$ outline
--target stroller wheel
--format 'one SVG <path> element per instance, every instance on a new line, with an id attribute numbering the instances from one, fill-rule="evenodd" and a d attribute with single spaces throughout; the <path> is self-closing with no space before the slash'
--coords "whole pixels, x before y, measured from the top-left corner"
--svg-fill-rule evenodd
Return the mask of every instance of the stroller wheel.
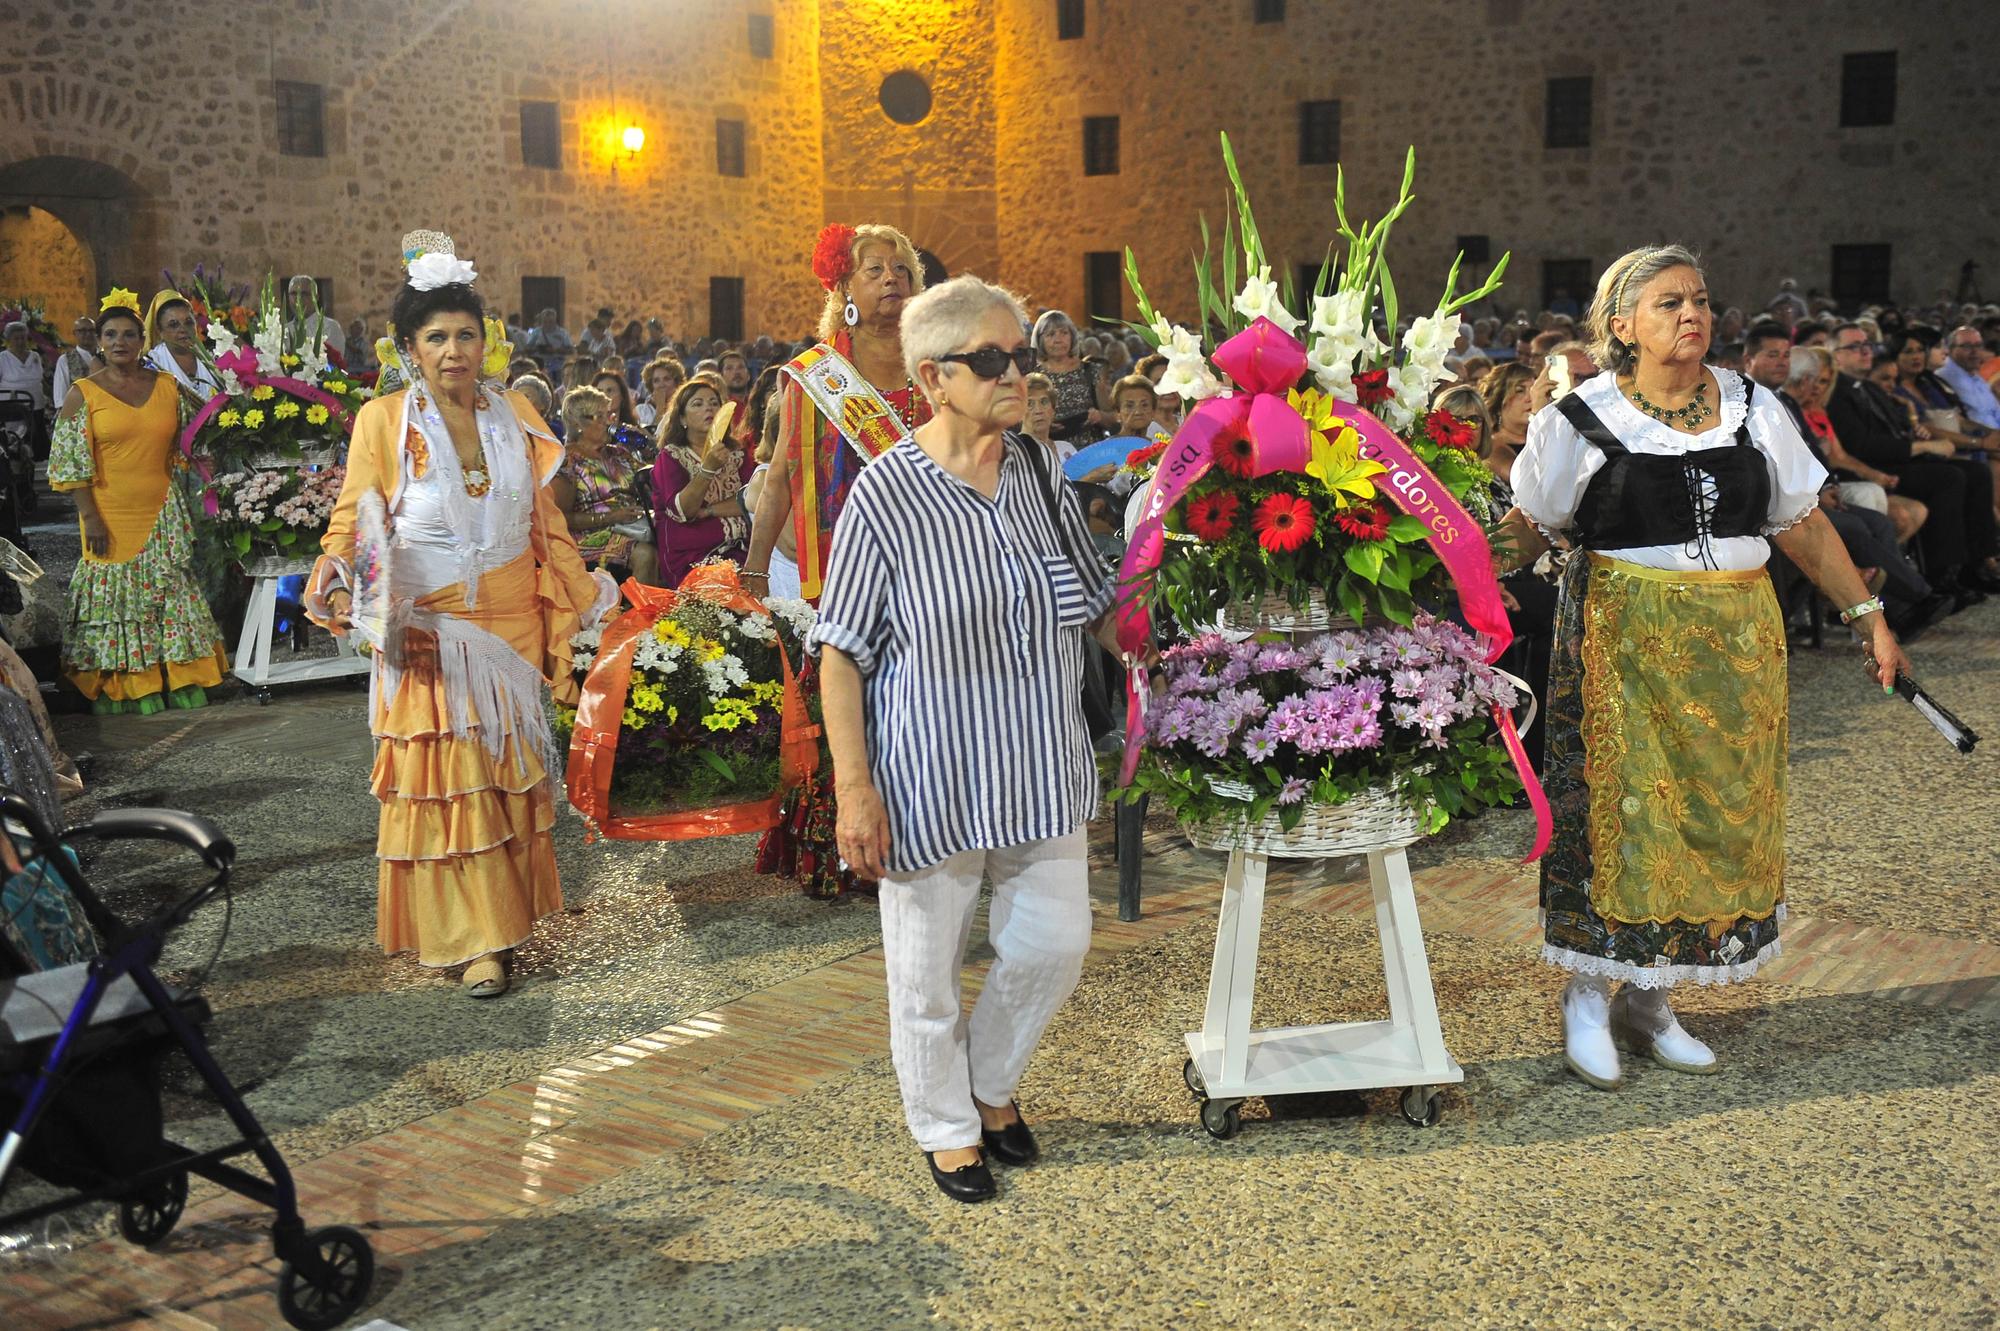
<path id="1" fill-rule="evenodd" d="M 348 1320 L 365 1302 L 372 1284 L 375 1260 L 367 1239 L 359 1232 L 344 1225 L 311 1230 L 280 1269 L 277 1297 L 280 1310 L 287 1323 L 301 1331 L 326 1331 Z"/>
<path id="2" fill-rule="evenodd" d="M 188 1192 L 188 1175 L 183 1171 L 170 1175 L 156 1183 L 144 1194 L 123 1199 L 119 1204 L 118 1221 L 120 1232 L 127 1241 L 142 1247 L 151 1247 L 161 1242 L 172 1232 L 183 1212 Z"/>

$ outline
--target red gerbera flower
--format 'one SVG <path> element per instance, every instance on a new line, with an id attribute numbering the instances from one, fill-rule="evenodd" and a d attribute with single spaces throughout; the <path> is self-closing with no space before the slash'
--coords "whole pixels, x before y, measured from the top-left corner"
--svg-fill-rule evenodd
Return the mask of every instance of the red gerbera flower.
<path id="1" fill-rule="evenodd" d="M 1426 432 L 1437 445 L 1467 450 L 1473 449 L 1475 442 L 1475 432 L 1470 423 L 1443 410 L 1437 410 L 1429 413 L 1426 419 Z"/>
<path id="2" fill-rule="evenodd" d="M 1347 535 L 1360 541 L 1379 540 L 1387 535 L 1391 517 L 1385 507 L 1379 504 L 1359 505 L 1348 511 L 1336 513 L 1334 519 L 1340 530 Z"/>
<path id="3" fill-rule="evenodd" d="M 1205 541 L 1219 541 L 1230 534 L 1240 508 L 1240 499 L 1236 494 L 1227 492 L 1212 492 L 1191 499 L 1186 510 L 1186 523 L 1190 532 Z"/>
<path id="4" fill-rule="evenodd" d="M 1218 438 L 1212 445 L 1212 453 L 1217 463 L 1230 474 L 1242 479 L 1249 479 L 1253 474 L 1256 462 L 1255 450 L 1248 437 L 1240 434 Z"/>
<path id="5" fill-rule="evenodd" d="M 1281 493 L 1271 495 L 1259 503 L 1253 516 L 1253 525 L 1261 545 L 1271 553 L 1286 553 L 1298 549 L 1314 532 L 1314 520 L 1310 503 L 1297 496 Z"/>
<path id="6" fill-rule="evenodd" d="M 1384 368 L 1356 373 L 1353 377 L 1353 384 L 1358 403 L 1365 407 L 1376 405 L 1387 400 L 1393 395 L 1388 383 L 1388 372 Z"/>
<path id="7" fill-rule="evenodd" d="M 1129 469 L 1138 470 L 1150 467 L 1160 458 L 1168 446 L 1168 441 L 1163 440 L 1154 444 L 1134 450 L 1127 454 L 1124 465 Z"/>

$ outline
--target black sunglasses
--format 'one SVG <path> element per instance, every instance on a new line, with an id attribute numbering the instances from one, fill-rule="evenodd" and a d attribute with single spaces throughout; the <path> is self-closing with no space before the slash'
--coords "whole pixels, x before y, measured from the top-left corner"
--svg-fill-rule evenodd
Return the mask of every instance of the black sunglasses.
<path id="1" fill-rule="evenodd" d="M 1003 378 L 1010 363 L 1024 376 L 1035 370 L 1039 363 L 1039 356 L 1032 347 L 1024 345 L 1010 353 L 994 347 L 985 347 L 972 352 L 947 354 L 936 358 L 943 362 L 962 363 L 981 379 L 998 381 Z"/>

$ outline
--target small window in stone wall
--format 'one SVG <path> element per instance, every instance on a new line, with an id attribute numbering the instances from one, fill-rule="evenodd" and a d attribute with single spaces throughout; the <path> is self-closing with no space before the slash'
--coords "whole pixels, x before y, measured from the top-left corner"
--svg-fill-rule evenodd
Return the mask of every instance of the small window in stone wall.
<path id="1" fill-rule="evenodd" d="M 1455 249 L 1463 256 L 1463 261 L 1468 264 L 1483 265 L 1490 262 L 1491 254 L 1490 237 L 1486 234 L 1461 234 L 1456 239 Z"/>
<path id="2" fill-rule="evenodd" d="M 1591 139 L 1593 79 L 1589 76 L 1549 78 L 1546 88 L 1545 117 L 1545 147 L 1552 149 L 1589 147 Z"/>
<path id="3" fill-rule="evenodd" d="M 565 311 L 565 279 L 559 276 L 524 276 L 521 280 L 521 315 L 530 327 L 537 323 L 543 310 L 554 310 L 558 326 L 566 326 Z"/>
<path id="4" fill-rule="evenodd" d="M 1333 164 L 1339 162 L 1340 148 L 1341 102 L 1337 99 L 1300 102 L 1298 161 L 1302 164 Z"/>
<path id="5" fill-rule="evenodd" d="M 709 337 L 729 342 L 740 342 L 744 336 L 744 279 L 740 277 L 710 277 L 710 298 Z"/>
<path id="6" fill-rule="evenodd" d="M 928 118 L 932 108 L 932 95 L 930 85 L 921 74 L 910 70 L 900 70 L 890 74 L 883 80 L 879 92 L 879 101 L 884 112 L 893 122 L 903 125 L 916 125 Z"/>
<path id="7" fill-rule="evenodd" d="M 1294 305 L 1309 316 L 1322 263 L 1316 262 L 1296 264 L 1295 277 Z"/>
<path id="8" fill-rule="evenodd" d="M 775 49 L 774 22 L 773 15 L 752 13 L 748 17 L 748 41 L 750 53 L 755 59 L 773 59 Z"/>
<path id="9" fill-rule="evenodd" d="M 746 176 L 745 122 L 740 120 L 718 119 L 716 123 L 716 156 L 718 173 L 724 176 L 740 178 Z"/>
<path id="10" fill-rule="evenodd" d="M 1070 40 L 1081 39 L 1085 32 L 1085 0 L 1056 0 L 1058 40 Z"/>
<path id="11" fill-rule="evenodd" d="M 1122 258 L 1118 251 L 1085 253 L 1085 332 L 1093 331 L 1101 319 L 1122 320 L 1123 279 Z"/>
<path id="12" fill-rule="evenodd" d="M 1885 126 L 1894 124 L 1897 92 L 1897 53 L 1893 51 L 1847 53 L 1842 57 L 1840 122 L 1841 127 Z"/>
<path id="13" fill-rule="evenodd" d="M 525 101 L 520 104 L 520 124 L 522 163 L 525 167 L 560 171 L 562 164 L 559 115 L 557 102 Z"/>
<path id="14" fill-rule="evenodd" d="M 1286 17 L 1286 0 L 1253 0 L 1253 22 L 1259 24 L 1282 23 Z"/>
<path id="15" fill-rule="evenodd" d="M 1835 244 L 1831 252 L 1831 295 L 1843 310 L 1851 311 L 1867 304 L 1887 303 L 1890 299 L 1892 248 L 1887 243 Z"/>
<path id="16" fill-rule="evenodd" d="M 1120 135 L 1119 116 L 1094 116 L 1083 119 L 1083 141 L 1084 175 L 1089 176 L 1114 175 L 1119 173 L 1119 143 Z"/>
<path id="17" fill-rule="evenodd" d="M 1544 259 L 1541 301 L 1541 309 L 1550 309 L 1560 295 L 1565 295 L 1581 308 L 1589 302 L 1596 278 L 1596 265 L 1588 258 Z"/>
<path id="18" fill-rule="evenodd" d="M 275 84 L 277 133 L 279 150 L 284 156 L 325 157 L 323 86 L 313 83 L 277 80 Z"/>

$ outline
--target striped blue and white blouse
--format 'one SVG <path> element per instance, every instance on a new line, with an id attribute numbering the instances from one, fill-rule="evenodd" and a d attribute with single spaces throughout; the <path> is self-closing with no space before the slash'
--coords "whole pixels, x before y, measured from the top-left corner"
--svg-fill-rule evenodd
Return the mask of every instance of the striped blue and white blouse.
<path id="1" fill-rule="evenodd" d="M 996 497 L 989 499 L 933 461 L 912 439 L 896 445 L 860 473 L 835 531 L 813 644 L 835 647 L 856 662 L 864 677 L 864 708 L 872 778 L 886 805 L 891 841 L 886 866 L 895 873 L 916 872 L 969 849 L 994 849 L 1067 834 L 1096 814 L 1098 776 L 1080 703 L 1088 626 L 1109 606 L 1113 591 L 1097 562 L 1080 506 L 1070 486 L 1057 481 L 1068 548 L 1080 552 L 1082 568 L 1071 561 L 1053 524 L 1045 481 L 1020 449 L 1037 446 L 1008 439 Z"/>

